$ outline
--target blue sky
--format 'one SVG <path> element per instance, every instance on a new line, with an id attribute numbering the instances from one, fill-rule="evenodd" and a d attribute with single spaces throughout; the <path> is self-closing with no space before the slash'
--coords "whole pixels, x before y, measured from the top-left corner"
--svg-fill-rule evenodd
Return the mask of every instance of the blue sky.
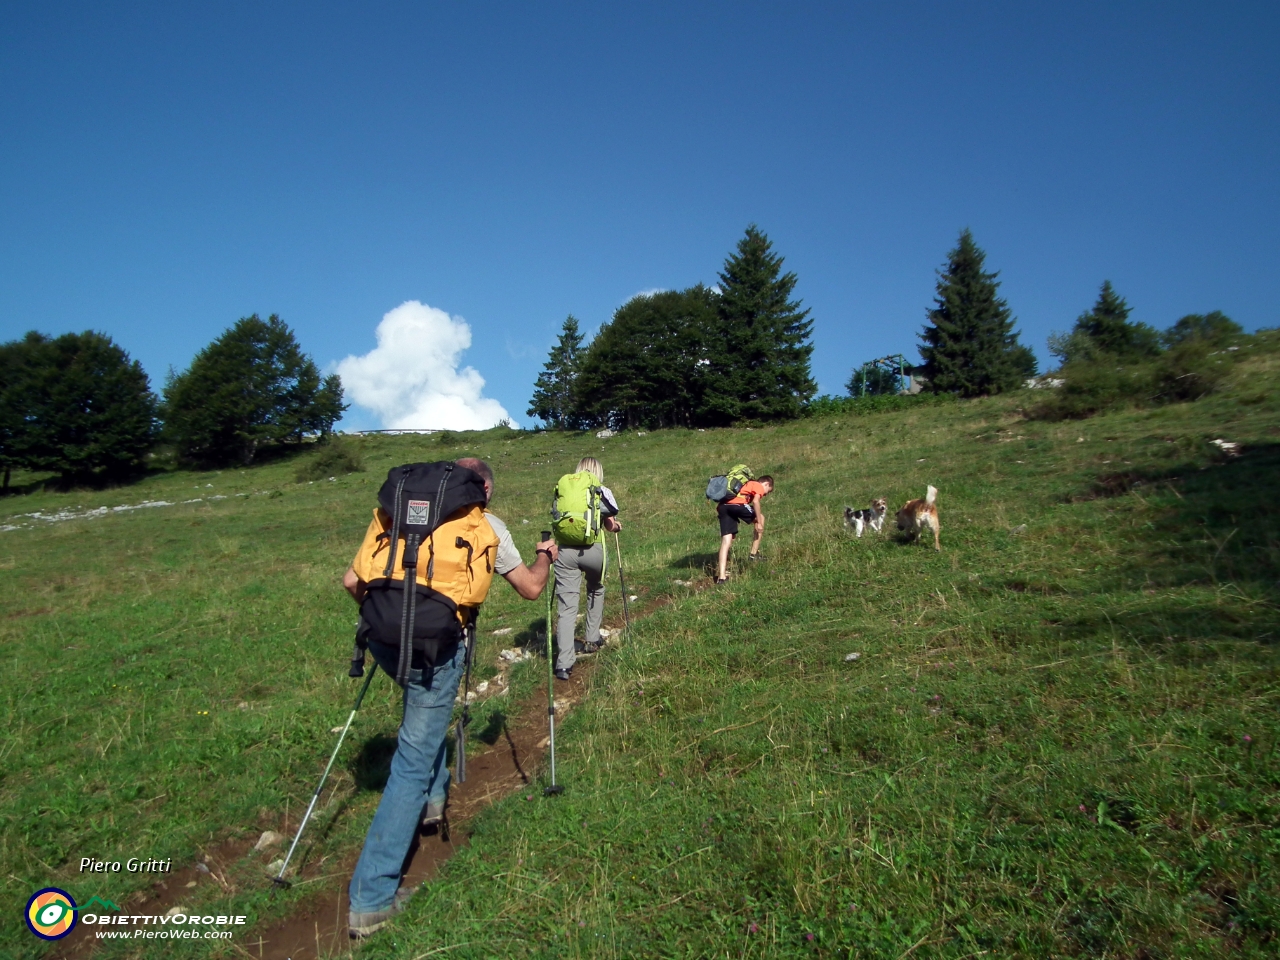
<path id="1" fill-rule="evenodd" d="M 567 313 L 593 330 L 636 291 L 710 283 L 749 222 L 759 223 L 800 279 L 796 290 L 815 319 L 813 369 L 823 392 L 840 392 L 854 364 L 896 350 L 913 356 L 939 266 L 965 225 L 987 252 L 1026 341 L 1045 361 L 1045 335 L 1068 327 L 1109 278 L 1142 320 L 1163 328 L 1185 313 L 1222 309 L 1249 329 L 1278 324 L 1272 281 L 1280 237 L 1280 6 L 1274 3 L 668 4 L 5 4 L 0 38 L 0 337 L 98 328 L 143 362 L 155 385 L 242 315 L 280 313 L 322 367 L 372 352 L 381 318 L 410 300 L 467 321 L 472 344 L 461 351 L 458 325 L 442 320 L 455 348 L 425 362 L 475 367 L 484 393 L 522 424 L 535 376 Z M 379 415 L 353 407 L 348 426 L 378 426 Z"/>

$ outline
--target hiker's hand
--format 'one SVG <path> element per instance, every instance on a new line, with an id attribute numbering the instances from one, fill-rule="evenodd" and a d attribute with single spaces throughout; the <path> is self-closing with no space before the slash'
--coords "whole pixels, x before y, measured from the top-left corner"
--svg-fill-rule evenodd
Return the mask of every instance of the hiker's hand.
<path id="1" fill-rule="evenodd" d="M 605 529 L 610 532 L 619 532 L 622 528 L 620 521 L 613 517 L 606 517 L 603 522 Z"/>
<path id="2" fill-rule="evenodd" d="M 549 560 L 554 563 L 558 556 L 558 546 L 553 539 L 539 542 L 536 546 L 536 553 L 540 556 L 544 554 L 548 556 Z"/>

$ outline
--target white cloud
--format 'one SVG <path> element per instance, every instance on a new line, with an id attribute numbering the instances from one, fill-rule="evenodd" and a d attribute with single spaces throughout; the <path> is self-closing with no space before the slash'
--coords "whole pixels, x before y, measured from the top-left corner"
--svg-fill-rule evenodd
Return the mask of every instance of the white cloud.
<path id="1" fill-rule="evenodd" d="M 460 356 L 471 344 L 471 330 L 465 320 L 417 301 L 409 301 L 385 314 L 376 331 L 377 348 L 362 356 L 349 356 L 336 365 L 348 399 L 378 415 L 384 428 L 487 429 L 509 416 L 497 400 L 481 396 L 485 381 L 473 367 L 458 368 Z"/>

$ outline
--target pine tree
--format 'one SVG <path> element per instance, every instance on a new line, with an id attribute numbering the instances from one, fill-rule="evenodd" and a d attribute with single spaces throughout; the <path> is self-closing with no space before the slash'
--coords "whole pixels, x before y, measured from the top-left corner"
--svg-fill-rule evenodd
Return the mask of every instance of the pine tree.
<path id="1" fill-rule="evenodd" d="M 799 417 L 804 403 L 817 391 L 808 366 L 813 347 L 808 341 L 813 328 L 808 309 L 800 309 L 801 302 L 789 300 L 797 283 L 796 273 L 781 273 L 783 258 L 773 252 L 769 238 L 752 223 L 719 274 L 720 293 L 717 302 L 719 319 L 718 344 L 709 351 L 704 412 L 712 422 L 729 423 L 739 419 L 772 420 Z"/>
<path id="2" fill-rule="evenodd" d="M 1159 334 L 1147 324 L 1129 322 L 1131 309 L 1125 300 L 1116 293 L 1108 279 L 1102 285 L 1098 299 L 1091 311 L 1082 314 L 1077 320 L 1072 335 L 1085 336 L 1096 350 L 1127 359 L 1137 359 L 1155 356 L 1159 351 Z"/>
<path id="3" fill-rule="evenodd" d="M 124 479 L 141 471 L 157 434 L 157 404 L 142 366 L 103 334 L 89 331 L 51 339 L 32 333 L 22 342 L 23 385 L 26 395 L 21 413 L 25 422 L 18 443 L 24 465 L 33 469 L 54 471 L 63 484 L 94 483 Z"/>
<path id="4" fill-rule="evenodd" d="M 298 442 L 309 434 L 327 435 L 343 412 L 341 381 L 336 374 L 322 379 L 314 362 L 302 352 L 292 331 L 276 314 L 264 322 L 256 314 L 242 319 L 198 354 L 187 371 L 170 379 L 165 388 L 165 433 L 174 441 L 182 460 L 212 465 L 251 462 L 263 445 Z"/>
<path id="5" fill-rule="evenodd" d="M 577 429 L 584 424 L 575 407 L 575 384 L 585 352 L 582 347 L 583 337 L 580 332 L 577 319 L 571 313 L 564 322 L 556 344 L 551 350 L 542 372 L 538 376 L 527 416 L 537 417 L 555 429 Z"/>
<path id="6" fill-rule="evenodd" d="M 938 276 L 935 306 L 927 315 L 930 322 L 921 335 L 922 372 L 933 392 L 951 392 L 966 397 L 994 394 L 1018 386 L 1029 364 L 1034 370 L 1034 357 L 1018 343 L 1011 313 L 1005 301 L 997 296 L 997 273 L 984 271 L 985 254 L 974 241 L 968 228 L 962 231 L 956 248 L 949 252 L 947 266 Z"/>

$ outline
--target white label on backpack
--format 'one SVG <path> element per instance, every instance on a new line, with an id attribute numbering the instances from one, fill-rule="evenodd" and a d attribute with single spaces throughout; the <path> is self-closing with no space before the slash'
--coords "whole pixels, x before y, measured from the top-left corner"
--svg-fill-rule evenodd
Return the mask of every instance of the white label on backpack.
<path id="1" fill-rule="evenodd" d="M 408 510 L 406 522 L 409 524 L 422 525 L 429 525 L 430 501 L 420 500 L 408 500 Z"/>

